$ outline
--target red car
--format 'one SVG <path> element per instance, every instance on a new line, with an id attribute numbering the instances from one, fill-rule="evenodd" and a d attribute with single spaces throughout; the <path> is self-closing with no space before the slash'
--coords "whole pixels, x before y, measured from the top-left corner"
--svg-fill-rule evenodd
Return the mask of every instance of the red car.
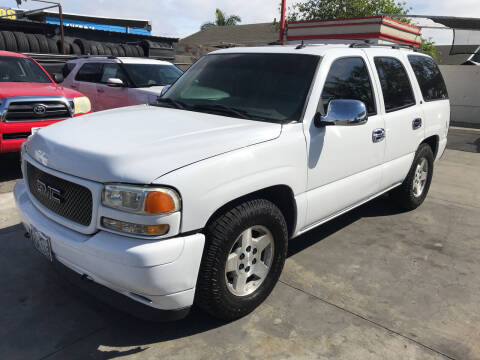
<path id="1" fill-rule="evenodd" d="M 68 118 L 88 113 L 92 110 L 89 99 L 79 92 L 62 86 L 56 83 L 45 70 L 33 59 L 18 53 L 0 51 L 0 153 L 15 152 L 20 150 L 21 145 L 36 128 L 43 127 Z M 56 74 L 54 79 L 58 82 L 63 80 L 60 74 Z"/>

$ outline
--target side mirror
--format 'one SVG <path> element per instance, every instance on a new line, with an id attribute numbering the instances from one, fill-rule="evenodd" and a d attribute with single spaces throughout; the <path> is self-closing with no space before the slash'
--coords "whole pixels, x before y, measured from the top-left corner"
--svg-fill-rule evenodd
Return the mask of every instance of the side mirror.
<path id="1" fill-rule="evenodd" d="M 107 86 L 114 87 L 122 87 L 124 86 L 124 82 L 121 79 L 117 78 L 108 78 L 106 84 Z"/>
<path id="2" fill-rule="evenodd" d="M 162 89 L 160 95 L 160 97 L 164 95 L 172 85 L 170 83 L 169 85 L 165 85 Z"/>
<path id="3" fill-rule="evenodd" d="M 53 75 L 53 79 L 56 83 L 60 83 L 63 82 L 64 78 L 62 74 L 58 73 L 54 73 Z"/>
<path id="4" fill-rule="evenodd" d="M 365 124 L 367 122 L 368 118 L 366 107 L 362 101 L 356 100 L 333 100 L 328 104 L 327 116 L 322 116 L 319 112 L 315 115 L 314 124 L 316 127 L 320 127 L 332 125 L 337 125 L 348 126 Z"/>

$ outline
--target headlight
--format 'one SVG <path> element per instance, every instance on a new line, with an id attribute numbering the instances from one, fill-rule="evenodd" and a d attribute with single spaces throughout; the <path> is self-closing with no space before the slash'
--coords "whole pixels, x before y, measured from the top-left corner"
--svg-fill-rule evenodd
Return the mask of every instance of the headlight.
<path id="1" fill-rule="evenodd" d="M 73 99 L 74 105 L 74 115 L 81 114 L 85 114 L 90 112 L 91 110 L 91 103 L 88 97 L 84 96 L 82 97 L 76 97 Z"/>
<path id="2" fill-rule="evenodd" d="M 106 185 L 103 190 L 102 195 L 102 204 L 106 206 L 128 212 L 143 214 L 169 214 L 180 210 L 181 206 L 181 200 L 176 191 L 168 188 L 155 188 L 138 186 L 120 185 Z"/>

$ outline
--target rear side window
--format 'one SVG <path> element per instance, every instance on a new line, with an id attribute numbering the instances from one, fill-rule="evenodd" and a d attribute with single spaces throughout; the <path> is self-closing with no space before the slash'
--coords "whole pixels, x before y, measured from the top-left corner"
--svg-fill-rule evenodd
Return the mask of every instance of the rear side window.
<path id="1" fill-rule="evenodd" d="M 434 61 L 430 58 L 418 55 L 414 56 L 407 56 L 412 67 L 422 92 L 423 97 L 425 101 L 430 101 L 447 99 L 448 95 L 444 80 L 438 67 Z"/>
<path id="2" fill-rule="evenodd" d="M 102 76 L 102 72 L 103 64 L 99 63 L 85 63 L 81 68 L 77 74 L 75 78 L 76 81 L 93 82 L 95 83 L 100 82 L 101 76 Z"/>
<path id="3" fill-rule="evenodd" d="M 344 99 L 359 100 L 365 103 L 369 115 L 376 115 L 376 109 L 371 81 L 365 62 L 361 57 L 352 57 L 348 58 L 343 58 L 333 61 L 322 92 L 321 98 L 324 114 L 326 114 L 329 102 L 335 99 Z"/>
<path id="4" fill-rule="evenodd" d="M 415 99 L 410 81 L 407 73 L 402 63 L 398 59 L 390 57 L 375 57 L 374 61 L 380 81 L 385 105 L 386 112 L 390 112 L 402 109 L 411 106 L 415 105 Z"/>

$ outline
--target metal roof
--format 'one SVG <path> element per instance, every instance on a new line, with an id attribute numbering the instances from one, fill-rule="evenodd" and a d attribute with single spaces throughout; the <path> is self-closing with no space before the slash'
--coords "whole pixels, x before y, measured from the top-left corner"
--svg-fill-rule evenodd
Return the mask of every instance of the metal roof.
<path id="1" fill-rule="evenodd" d="M 443 25 L 447 27 L 452 29 L 467 30 L 480 30 L 480 18 L 457 17 L 451 16 L 446 16 L 424 15 L 405 15 L 389 14 L 385 14 L 385 16 L 393 17 L 410 18 L 421 18 L 430 19 L 435 22 Z"/>

